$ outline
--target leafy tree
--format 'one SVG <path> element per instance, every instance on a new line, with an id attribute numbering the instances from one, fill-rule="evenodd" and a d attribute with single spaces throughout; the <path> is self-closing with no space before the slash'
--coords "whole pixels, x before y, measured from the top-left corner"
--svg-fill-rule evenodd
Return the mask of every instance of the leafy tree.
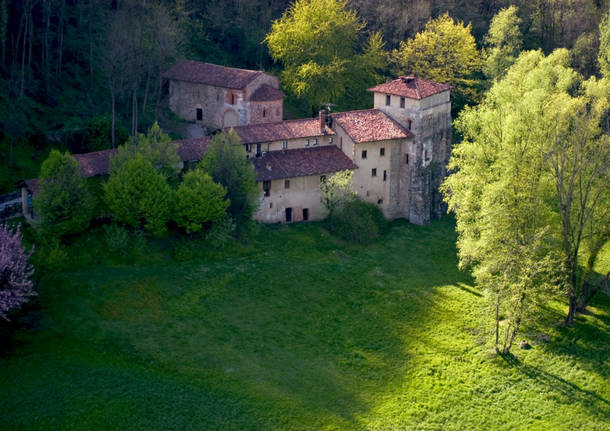
<path id="1" fill-rule="evenodd" d="M 44 232 L 60 237 L 66 234 L 82 232 L 87 228 L 91 217 L 92 201 L 88 191 L 86 180 L 82 175 L 78 161 L 67 152 L 63 153 L 57 150 L 52 150 L 47 159 L 42 163 L 39 179 L 40 184 L 38 193 L 34 198 L 34 207 L 36 215 Z"/>
<path id="2" fill-rule="evenodd" d="M 354 173 L 350 170 L 346 170 L 334 174 L 320 184 L 320 191 L 322 195 L 324 205 L 330 214 L 338 208 L 342 207 L 349 201 L 355 199 L 357 195 L 353 188 L 352 178 Z"/>
<path id="3" fill-rule="evenodd" d="M 599 44 L 598 61 L 600 70 L 603 76 L 610 77 L 610 11 L 604 15 L 604 16 L 599 25 Z"/>
<path id="4" fill-rule="evenodd" d="M 226 196 L 230 203 L 227 211 L 238 224 L 249 221 L 256 207 L 259 191 L 257 186 L 256 177 L 252 163 L 245 156 L 245 151 L 236 134 L 231 130 L 227 133 L 221 133 L 214 136 L 207 151 L 198 165 L 205 172 L 210 175 L 215 182 L 223 186 L 226 190 Z"/>
<path id="5" fill-rule="evenodd" d="M 227 193 L 226 189 L 221 185 L 214 182 L 208 174 L 199 169 L 195 169 L 186 173 L 183 177 L 182 182 L 178 188 L 176 196 L 175 221 L 178 225 L 185 228 L 188 233 L 199 232 L 205 227 L 217 222 L 219 222 L 226 218 L 229 202 L 225 197 Z"/>
<path id="6" fill-rule="evenodd" d="M 363 54 L 356 50 L 364 25 L 355 12 L 347 9 L 347 0 L 298 0 L 290 6 L 279 20 L 274 21 L 271 31 L 265 39 L 273 59 L 283 63 L 285 68 L 281 75 L 283 83 L 289 92 L 300 98 L 308 101 L 311 107 L 316 111 L 322 103 L 342 101 L 348 93 L 363 92 L 367 85 L 375 82 L 377 68 L 383 68 L 385 64 L 385 56 L 380 34 L 376 33 L 371 36 Z"/>
<path id="7" fill-rule="evenodd" d="M 99 115 L 92 118 L 86 126 L 85 145 L 87 152 L 92 152 L 112 148 L 111 126 L 112 128 L 111 119 L 108 115 Z M 129 138 L 128 130 L 123 127 L 115 127 L 116 142 L 123 143 Z"/>
<path id="8" fill-rule="evenodd" d="M 168 179 L 175 179 L 181 170 L 180 159 L 177 152 L 177 148 L 169 136 L 162 131 L 158 123 L 154 123 L 146 134 L 139 134 L 134 142 L 129 142 L 118 148 L 118 153 L 111 158 L 110 169 L 111 172 L 115 171 L 121 167 L 124 163 L 134 157 L 135 154 L 140 154 L 144 159 L 149 161 L 157 171 L 161 173 Z"/>
<path id="9" fill-rule="evenodd" d="M 608 188 L 608 139 L 601 136 L 600 121 L 603 104 L 590 96 L 571 96 L 579 82 L 579 75 L 569 67 L 570 57 L 567 50 L 559 50 L 546 57 L 539 51 L 524 52 L 504 78 L 496 82 L 480 105 L 463 111 L 455 125 L 465 139 L 455 146 L 449 168 L 454 171 L 442 186 L 449 209 L 456 213 L 460 267 L 471 267 L 477 283 L 485 289 L 496 311 L 496 349 L 507 354 L 523 322 L 534 317 L 536 299 L 559 287 L 573 299 L 580 290 L 577 263 L 583 255 L 580 243 L 588 228 L 591 234 L 609 223 L 601 217 L 609 208 L 602 197 Z"/>
<path id="10" fill-rule="evenodd" d="M 466 26 L 460 21 L 455 22 L 447 13 L 428 22 L 424 30 L 408 41 L 400 43 L 400 48 L 392 52 L 393 60 L 398 74 L 415 74 L 432 80 L 449 84 L 454 86 L 453 96 L 454 106 L 457 110 L 465 104 L 477 101 L 479 81 L 477 75 L 481 72 L 482 60 L 471 32 L 470 24 Z"/>
<path id="11" fill-rule="evenodd" d="M 503 76 L 511 65 L 516 61 L 522 46 L 522 34 L 519 28 L 521 21 L 517 14 L 518 9 L 515 5 L 501 10 L 496 14 L 491 22 L 485 41 L 487 47 L 486 52 L 487 57 L 484 64 L 483 69 L 487 77 L 492 80 Z"/>
<path id="12" fill-rule="evenodd" d="M 113 171 L 104 187 L 105 200 L 117 221 L 133 227 L 143 227 L 154 234 L 162 234 L 166 229 L 166 224 L 170 216 L 170 209 L 173 202 L 172 191 L 163 175 L 155 170 L 152 164 L 140 154 L 136 154 L 114 171 Z"/>
<path id="13" fill-rule="evenodd" d="M 32 267 L 28 262 L 31 252 L 26 252 L 22 244 L 22 237 L 19 226 L 14 230 L 10 229 L 7 225 L 0 225 L 0 317 L 6 320 L 9 320 L 8 316 L 10 312 L 16 309 L 28 301 L 30 297 L 36 295 L 31 278 L 34 272 Z"/>

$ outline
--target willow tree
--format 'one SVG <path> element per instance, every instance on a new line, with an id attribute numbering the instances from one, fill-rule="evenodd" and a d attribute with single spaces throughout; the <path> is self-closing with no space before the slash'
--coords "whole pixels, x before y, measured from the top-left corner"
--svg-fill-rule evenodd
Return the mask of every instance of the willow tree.
<path id="1" fill-rule="evenodd" d="M 495 310 L 496 324 L 496 349 L 507 354 L 523 322 L 536 315 L 536 300 L 552 290 L 566 293 L 572 310 L 582 289 L 583 281 L 579 264 L 588 252 L 582 246 L 583 238 L 599 238 L 607 221 L 608 166 L 610 162 L 607 132 L 601 127 L 608 96 L 598 89 L 591 81 L 581 86 L 579 75 L 569 67 L 570 57 L 567 50 L 558 50 L 547 57 L 539 51 L 524 52 L 502 80 L 496 82 L 479 106 L 465 109 L 456 123 L 465 140 L 455 146 L 450 164 L 453 174 L 448 177 L 442 187 L 450 210 L 456 213 L 460 266 L 471 268 L 478 284 L 485 289 Z M 568 324 L 574 319 L 572 311 L 568 316 Z"/>

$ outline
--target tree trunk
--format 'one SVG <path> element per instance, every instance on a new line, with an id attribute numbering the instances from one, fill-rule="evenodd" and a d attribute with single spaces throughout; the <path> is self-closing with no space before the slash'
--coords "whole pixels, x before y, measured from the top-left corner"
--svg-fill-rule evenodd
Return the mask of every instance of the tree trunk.
<path id="1" fill-rule="evenodd" d="M 574 322 L 574 320 L 576 309 L 577 303 L 577 299 L 575 296 L 571 295 L 569 299 L 569 307 L 568 312 L 565 323 L 567 326 L 571 326 Z"/>
<path id="2" fill-rule="evenodd" d="M 115 99 L 115 92 L 114 83 L 112 83 L 110 87 L 111 97 L 111 143 L 113 150 L 115 147 L 115 104 L 116 106 Z"/>
<path id="3" fill-rule="evenodd" d="M 499 351 L 499 346 L 498 348 L 499 342 L 499 320 L 500 300 L 500 293 L 498 293 L 497 298 L 496 304 L 495 319 L 495 347 L 496 351 Z"/>
<path id="4" fill-rule="evenodd" d="M 22 98 L 24 96 L 25 82 L 25 65 L 27 40 L 29 28 L 28 14 L 24 8 L 24 21 L 25 19 L 23 38 L 22 48 L 21 69 L 21 76 L 20 85 L 19 98 Z"/>
<path id="5" fill-rule="evenodd" d="M 145 88 L 143 99 L 142 108 L 142 114 L 145 119 L 146 112 L 146 109 L 148 96 L 150 84 L 151 74 L 150 69 L 147 73 Z"/>

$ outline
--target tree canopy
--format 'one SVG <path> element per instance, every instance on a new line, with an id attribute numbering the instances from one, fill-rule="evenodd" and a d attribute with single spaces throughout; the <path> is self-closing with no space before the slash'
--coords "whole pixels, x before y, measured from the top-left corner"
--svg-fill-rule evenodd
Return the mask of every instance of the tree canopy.
<path id="1" fill-rule="evenodd" d="M 399 49 L 393 51 L 392 55 L 396 73 L 404 75 L 414 74 L 431 80 L 453 85 L 452 97 L 454 107 L 460 107 L 468 103 L 472 103 L 478 100 L 479 75 L 481 71 L 482 63 L 481 55 L 476 46 L 475 40 L 471 33 L 471 26 L 455 20 L 447 13 L 428 22 L 424 30 L 420 32 L 413 38 L 401 43 Z"/>
<path id="2" fill-rule="evenodd" d="M 359 98 L 367 85 L 372 85 L 378 80 L 377 71 L 386 66 L 386 57 L 383 50 L 383 42 L 380 34 L 374 32 L 359 52 L 358 43 L 363 37 L 362 33 L 365 23 L 360 20 L 355 12 L 348 9 L 346 0 L 297 0 L 286 11 L 281 18 L 273 22 L 272 28 L 265 41 L 274 60 L 282 63 L 285 68 L 281 75 L 283 84 L 289 92 L 299 98 L 306 100 L 314 110 L 319 109 L 321 105 L 328 102 L 339 103 L 344 102 L 346 98 Z"/>
<path id="3" fill-rule="evenodd" d="M 607 225 L 607 208 L 609 151 L 607 130 L 602 129 L 603 109 L 610 93 L 599 92 L 595 98 L 591 93 L 592 82 L 585 83 L 580 95 L 573 95 L 580 85 L 580 76 L 569 67 L 570 56 L 567 50 L 558 50 L 547 57 L 540 51 L 524 51 L 503 79 L 495 83 L 479 106 L 465 109 L 455 123 L 465 139 L 455 146 L 449 168 L 454 171 L 443 184 L 446 202 L 456 215 L 460 266 L 471 267 L 478 284 L 488 289 L 490 300 L 496 307 L 496 323 L 502 315 L 506 318 L 503 340 L 498 340 L 499 325 L 496 326 L 496 346 L 507 352 L 522 323 L 530 316 L 535 299 L 555 286 L 560 286 L 573 303 L 581 290 L 583 279 L 574 276 L 578 271 L 578 262 L 584 252 L 580 243 L 585 234 L 584 227 L 591 226 L 590 235 L 599 236 L 601 226 Z"/>
<path id="4" fill-rule="evenodd" d="M 63 153 L 57 150 L 52 150 L 47 159 L 42 165 L 39 177 L 39 192 L 35 195 L 33 203 L 36 216 L 44 232 L 59 237 L 66 234 L 82 232 L 87 228 L 91 217 L 92 201 L 88 191 L 86 180 L 81 173 L 78 161 L 67 152 Z"/>
<path id="5" fill-rule="evenodd" d="M 215 135 L 198 166 L 205 172 L 210 175 L 215 182 L 223 186 L 226 190 L 226 196 L 230 203 L 227 211 L 239 225 L 250 219 L 256 208 L 259 191 L 253 164 L 245 156 L 245 151 L 233 129 L 228 132 Z"/>
<path id="6" fill-rule="evenodd" d="M 519 27 L 521 20 L 517 15 L 518 9 L 515 5 L 501 10 L 496 14 L 491 22 L 489 30 L 485 38 L 487 48 L 485 52 L 486 56 L 485 62 L 483 68 L 486 76 L 492 80 L 501 77 L 516 60 L 522 47 L 522 34 Z"/>

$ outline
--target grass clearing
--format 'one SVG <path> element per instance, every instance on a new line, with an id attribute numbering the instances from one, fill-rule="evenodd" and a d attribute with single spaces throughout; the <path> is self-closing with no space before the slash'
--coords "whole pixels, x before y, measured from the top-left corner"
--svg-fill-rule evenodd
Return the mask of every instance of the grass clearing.
<path id="1" fill-rule="evenodd" d="M 610 422 L 610 301 L 602 296 L 573 329 L 554 325 L 544 330 L 551 342 L 540 341 L 529 351 L 514 349 L 518 359 L 509 363 L 491 352 L 484 299 L 467 275 L 456 268 L 454 223 L 446 218 L 423 228 L 397 221 L 380 241 L 370 246 L 347 246 L 329 237 L 319 224 L 262 227 L 247 245 L 235 244 L 225 251 L 213 251 L 199 243 L 157 242 L 142 264 L 126 265 L 92 264 L 41 278 L 39 307 L 23 317 L 0 358 L 0 381 L 2 421 L 0 429 L 114 429 L 357 430 L 572 429 L 605 430 Z M 550 322 L 561 321 L 565 310 L 559 302 L 543 311 Z M 91 238 L 86 245 L 73 249 L 100 255 Z M 544 338 L 533 325 L 524 336 L 533 341 Z M 179 262 L 171 257 L 175 248 L 194 259 Z"/>

